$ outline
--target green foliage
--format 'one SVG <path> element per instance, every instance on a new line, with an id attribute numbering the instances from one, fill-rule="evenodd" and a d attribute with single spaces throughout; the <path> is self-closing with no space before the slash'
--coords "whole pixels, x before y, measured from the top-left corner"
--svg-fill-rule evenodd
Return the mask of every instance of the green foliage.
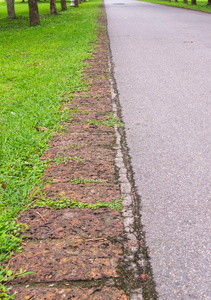
<path id="1" fill-rule="evenodd" d="M 106 180 L 98 179 L 94 180 L 96 179 L 89 179 L 81 177 L 79 178 L 73 178 L 75 179 L 71 180 L 71 184 L 81 184 L 96 183 L 103 183 L 107 182 Z"/>
<path id="2" fill-rule="evenodd" d="M 192 10 L 196 10 L 200 11 L 211 12 L 211 6 L 208 5 L 208 1 L 206 0 L 197 0 L 197 5 L 191 5 L 191 0 L 187 1 L 190 3 L 184 5 L 183 0 L 178 0 L 178 3 L 175 3 L 174 0 L 173 0 L 170 2 L 167 0 L 162 1 L 158 0 L 139 0 L 141 1 L 153 3 L 161 4 L 165 5 L 178 7 L 191 9 Z"/>
<path id="3" fill-rule="evenodd" d="M 42 207 L 51 207 L 54 209 L 59 209 L 70 208 L 74 209 L 78 208 L 82 209 L 85 208 L 89 208 L 94 210 L 98 209 L 102 207 L 107 207 L 113 210 L 117 210 L 121 211 L 123 207 L 122 205 L 123 197 L 122 197 L 118 199 L 114 199 L 113 198 L 111 202 L 102 202 L 96 201 L 93 203 L 89 203 L 79 202 L 76 200 L 69 201 L 66 197 L 62 196 L 61 198 L 52 200 L 53 199 L 46 199 L 44 198 L 39 200 L 32 206 L 33 208 Z"/>
<path id="4" fill-rule="evenodd" d="M 77 107 L 71 112 L 69 107 L 65 107 L 62 112 L 61 117 L 61 121 L 64 122 L 72 122 L 72 120 L 74 116 L 75 114 L 76 116 L 79 107 Z"/>
<path id="5" fill-rule="evenodd" d="M 1 267 L 0 268 L 0 299 L 5 300 L 15 299 L 15 297 L 14 295 L 10 295 L 8 294 L 9 290 L 6 288 L 5 284 L 9 282 L 9 281 L 14 279 L 28 274 L 32 274 L 34 272 L 25 272 L 21 269 L 19 269 L 19 271 L 15 273 L 11 270 L 7 268 Z"/>
<path id="6" fill-rule="evenodd" d="M 12 255 L 14 250 L 16 251 L 21 250 L 21 248 L 20 244 L 22 239 L 20 237 L 21 233 L 27 228 L 27 225 L 23 224 L 16 224 L 14 220 L 12 221 L 9 220 L 4 223 L 2 221 L 0 224 L 0 263 L 1 263 L 9 256 L 8 254 L 9 252 L 11 256 Z"/>
<path id="7" fill-rule="evenodd" d="M 15 251 L 21 249 L 20 244 L 21 240 L 20 235 L 22 229 L 21 225 L 16 225 L 15 218 L 31 204 L 34 195 L 38 193 L 44 182 L 40 179 L 46 168 L 48 162 L 40 161 L 40 157 L 48 147 L 47 143 L 55 131 L 63 130 L 64 126 L 59 124 L 63 122 L 71 122 L 73 115 L 77 113 L 78 108 L 71 112 L 68 108 L 61 110 L 63 99 L 67 100 L 67 95 L 74 91 L 86 91 L 86 86 L 83 80 L 83 70 L 86 66 L 83 61 L 90 58 L 97 39 L 97 18 L 100 12 L 100 0 L 95 0 L 85 3 L 78 9 L 70 9 L 55 16 L 49 16 L 49 2 L 38 2 L 41 22 L 42 26 L 29 27 L 28 3 L 16 2 L 15 7 L 17 19 L 11 21 L 7 21 L 6 2 L 0 0 L 0 8 L 1 12 L 0 21 L 0 49 L 1 55 L 0 68 L 1 72 L 0 77 L 0 128 L 1 132 L 0 139 L 0 261 L 6 259 Z M 73 156 L 69 159 L 81 161 L 80 157 Z M 62 161 L 67 162 L 67 158 L 62 158 Z"/>
<path id="8" fill-rule="evenodd" d="M 62 163 L 66 164 L 65 165 L 70 161 L 74 161 L 81 162 L 83 159 L 79 156 L 80 157 L 76 156 L 68 156 L 63 153 L 62 155 L 58 155 L 55 159 L 50 159 L 46 161 L 46 163 L 53 162 L 54 162 L 58 165 Z"/>
<path id="9" fill-rule="evenodd" d="M 63 146 L 62 146 L 59 148 L 66 149 L 70 148 L 75 149 L 79 149 L 84 147 L 88 147 L 91 143 L 92 142 L 88 142 L 86 145 L 85 143 L 77 144 L 75 143 Z"/>
<path id="10" fill-rule="evenodd" d="M 105 117 L 105 119 L 99 120 L 90 120 L 84 121 L 81 123 L 86 123 L 98 126 L 99 125 L 106 125 L 110 127 L 114 127 L 115 124 L 117 124 L 118 128 L 121 127 L 125 126 L 124 125 L 123 123 L 119 122 L 119 118 L 117 117 L 113 117 L 113 116 L 112 112 L 110 115 Z"/>

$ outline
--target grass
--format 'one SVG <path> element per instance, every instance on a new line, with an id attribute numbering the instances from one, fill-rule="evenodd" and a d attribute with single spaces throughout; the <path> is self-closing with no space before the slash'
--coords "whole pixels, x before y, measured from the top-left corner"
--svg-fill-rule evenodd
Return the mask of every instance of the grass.
<path id="1" fill-rule="evenodd" d="M 40 178 L 44 172 L 47 162 L 40 161 L 40 157 L 48 147 L 47 143 L 55 131 L 63 128 L 58 124 L 68 118 L 68 113 L 61 111 L 63 95 L 78 90 L 85 90 L 86 86 L 83 80 L 83 70 L 85 66 L 84 60 L 90 58 L 97 40 L 97 21 L 100 11 L 100 0 L 92 0 L 83 4 L 77 9 L 68 7 L 67 11 L 61 12 L 56 16 L 49 16 L 49 2 L 38 2 L 39 7 L 41 26 L 29 27 L 28 4 L 16 1 L 15 6 L 17 19 L 11 21 L 7 21 L 6 6 L 4 1 L 0 0 L 0 51 L 1 55 L 0 68 L 0 128 L 1 132 L 0 139 L 0 263 L 11 255 L 15 250 L 20 249 L 20 240 L 19 235 L 23 228 L 15 223 L 16 217 L 29 206 L 33 198 L 31 191 L 35 189 L 34 194 L 38 192 L 43 183 Z M 56 8 L 60 9 L 59 1 Z"/>
<path id="2" fill-rule="evenodd" d="M 109 127 L 114 127 L 116 124 L 118 128 L 124 126 L 123 123 L 119 122 L 119 118 L 117 117 L 113 117 L 113 116 L 112 112 L 110 115 L 105 117 L 105 119 L 99 120 L 92 120 L 82 121 L 82 123 L 86 123 L 97 126 L 100 125 L 107 125 Z"/>
<path id="3" fill-rule="evenodd" d="M 178 0 L 178 3 L 175 3 L 174 0 L 171 1 L 173 2 L 166 1 L 168 0 L 163 1 L 157 0 L 140 0 L 140 1 L 153 3 L 165 5 L 170 6 L 185 8 L 193 10 L 203 11 L 206 12 L 211 13 L 211 6 L 209 5 L 207 0 L 199 0 L 197 1 L 197 5 L 191 5 L 191 1 L 189 0 L 189 4 L 184 4 L 182 0 Z"/>
<path id="4" fill-rule="evenodd" d="M 60 198 L 55 200 L 53 199 L 40 199 L 32 206 L 33 208 L 42 207 L 50 207 L 56 210 L 59 209 L 69 208 L 78 209 L 76 208 L 82 209 L 87 208 L 91 209 L 96 210 L 100 208 L 105 208 L 105 207 L 109 208 L 113 210 L 117 210 L 121 211 L 123 208 L 122 200 L 123 202 L 123 197 L 117 199 L 115 198 L 111 200 L 113 201 L 107 202 L 100 202 L 95 200 L 93 203 L 86 203 L 75 200 L 70 201 L 63 196 L 63 197 Z"/>
<path id="5" fill-rule="evenodd" d="M 103 183 L 107 182 L 106 180 L 98 179 L 89 179 L 81 177 L 79 178 L 73 178 L 75 179 L 71 180 L 71 184 L 81 184 L 96 183 Z"/>

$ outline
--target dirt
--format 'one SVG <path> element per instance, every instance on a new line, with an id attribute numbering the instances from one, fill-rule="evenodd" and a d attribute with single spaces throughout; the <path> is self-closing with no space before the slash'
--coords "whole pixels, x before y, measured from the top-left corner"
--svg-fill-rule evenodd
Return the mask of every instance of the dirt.
<path id="1" fill-rule="evenodd" d="M 107 208 L 100 208 L 96 210 L 88 209 L 72 209 L 68 208 L 57 210 L 49 208 L 34 208 L 23 213 L 19 221 L 28 224 L 29 228 L 25 233 L 22 252 L 14 255 L 9 262 L 9 268 L 15 271 L 22 269 L 33 273 L 16 279 L 11 282 L 11 293 L 17 292 L 16 299 L 54 299 L 87 299 L 124 300 L 129 298 L 124 289 L 121 272 L 124 253 L 123 244 L 124 232 L 121 212 Z M 110 90 L 108 59 L 109 52 L 105 13 L 100 17 L 99 41 L 94 57 L 87 62 L 87 68 L 85 72 L 85 79 L 88 84 L 86 92 L 77 92 L 73 95 L 65 95 L 65 103 L 63 109 L 68 108 L 71 120 L 64 123 L 65 131 L 56 134 L 49 143 L 50 148 L 43 155 L 42 160 L 50 159 L 52 160 L 45 174 L 46 180 L 53 179 L 43 190 L 46 198 L 57 199 L 62 196 L 70 201 L 75 200 L 86 203 L 104 202 L 105 203 L 121 197 L 120 187 L 118 180 L 118 171 L 114 162 L 116 153 L 115 146 L 115 129 L 106 125 L 83 123 L 89 120 L 104 120 L 112 111 L 112 104 Z M 81 178 L 102 181 L 83 184 L 73 184 L 72 179 Z M 56 163 L 56 158 L 63 157 L 63 162 Z M 77 112 L 73 112 L 77 107 Z"/>

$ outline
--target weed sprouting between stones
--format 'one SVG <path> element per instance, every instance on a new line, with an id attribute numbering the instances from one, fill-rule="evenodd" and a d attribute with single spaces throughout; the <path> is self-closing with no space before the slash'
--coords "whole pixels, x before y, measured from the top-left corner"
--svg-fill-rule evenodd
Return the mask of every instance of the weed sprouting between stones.
<path id="1" fill-rule="evenodd" d="M 71 180 L 71 184 L 81 184 L 96 183 L 104 183 L 108 182 L 107 180 L 97 179 L 89 179 L 81 177 L 79 178 L 73 178 L 75 179 Z"/>
<path id="2" fill-rule="evenodd" d="M 45 198 L 37 200 L 35 204 L 32 205 L 32 208 L 43 207 L 50 207 L 54 209 L 62 209 L 66 208 L 77 209 L 77 208 L 82 209 L 87 208 L 95 210 L 104 207 L 111 208 L 109 209 L 121 211 L 123 207 L 122 202 L 124 198 L 123 195 L 121 198 L 115 199 L 117 198 L 112 199 L 112 201 L 108 202 L 103 202 L 95 201 L 91 203 L 80 202 L 76 200 L 71 200 L 67 199 L 64 195 L 58 199 L 47 199 Z"/>
<path id="3" fill-rule="evenodd" d="M 83 123 L 87 123 L 89 124 L 98 126 L 99 125 L 106 125 L 110 127 L 114 127 L 116 123 L 119 129 L 119 127 L 122 127 L 125 125 L 123 123 L 119 122 L 119 118 L 117 117 L 113 117 L 113 116 L 112 112 L 110 115 L 105 117 L 105 119 L 99 120 L 89 120 L 81 122 Z"/>

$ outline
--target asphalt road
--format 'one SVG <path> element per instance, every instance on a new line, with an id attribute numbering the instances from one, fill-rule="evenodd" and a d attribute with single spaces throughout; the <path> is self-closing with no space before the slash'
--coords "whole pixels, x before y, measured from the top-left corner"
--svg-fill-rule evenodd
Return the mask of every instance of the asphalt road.
<path id="1" fill-rule="evenodd" d="M 119 93 L 126 130 L 127 141 L 131 157 L 135 180 L 142 203 L 141 214 L 146 236 L 146 241 L 149 248 L 153 273 L 160 299 L 172 300 L 183 299 L 211 300 L 211 148 L 211 14 L 197 12 L 130 0 L 105 0 L 108 20 L 108 28 L 115 71 L 115 77 Z"/>

